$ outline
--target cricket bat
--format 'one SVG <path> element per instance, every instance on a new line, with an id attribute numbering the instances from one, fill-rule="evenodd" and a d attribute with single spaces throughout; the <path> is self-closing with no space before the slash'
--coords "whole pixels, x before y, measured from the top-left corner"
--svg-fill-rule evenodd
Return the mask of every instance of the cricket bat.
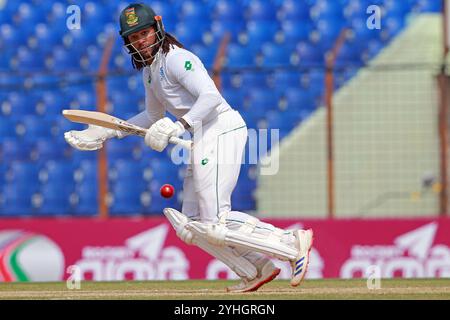
<path id="1" fill-rule="evenodd" d="M 95 125 L 128 133 L 134 135 L 145 137 L 147 129 L 137 126 L 119 118 L 110 115 L 105 113 L 95 111 L 79 110 L 69 110 L 67 109 L 62 111 L 63 116 L 72 122 Z M 188 149 L 192 148 L 192 141 L 183 139 L 176 137 L 171 137 L 169 140 L 170 143 L 176 144 Z"/>

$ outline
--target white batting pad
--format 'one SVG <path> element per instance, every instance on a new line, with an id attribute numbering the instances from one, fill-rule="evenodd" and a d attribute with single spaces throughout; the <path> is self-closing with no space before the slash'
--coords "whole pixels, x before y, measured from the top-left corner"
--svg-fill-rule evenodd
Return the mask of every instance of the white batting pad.
<path id="1" fill-rule="evenodd" d="M 298 248 L 294 245 L 283 240 L 284 230 L 273 227 L 270 229 L 258 230 L 258 226 L 259 220 L 253 217 L 249 218 L 244 221 L 239 229 L 235 230 L 231 230 L 225 225 L 226 216 L 222 215 L 219 224 L 207 224 L 196 221 L 192 221 L 185 226 L 200 237 L 207 239 L 211 243 L 217 246 L 234 246 L 242 248 L 249 249 L 283 260 L 295 260 L 299 253 Z"/>
<path id="2" fill-rule="evenodd" d="M 246 278 L 250 280 L 254 279 L 257 275 L 257 270 L 255 266 L 245 258 L 236 250 L 227 246 L 217 246 L 209 242 L 203 235 L 194 233 L 188 228 L 185 227 L 193 222 L 183 214 L 176 210 L 171 208 L 165 208 L 163 211 L 165 215 L 176 231 L 178 236 L 183 240 L 189 244 L 194 244 L 224 263 L 230 268 L 239 276 L 242 278 Z"/>

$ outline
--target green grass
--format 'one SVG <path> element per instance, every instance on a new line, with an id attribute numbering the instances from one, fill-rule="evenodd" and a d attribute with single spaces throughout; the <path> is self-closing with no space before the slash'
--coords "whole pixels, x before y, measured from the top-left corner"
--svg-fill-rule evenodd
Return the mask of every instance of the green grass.
<path id="1" fill-rule="evenodd" d="M 300 287 L 294 288 L 290 287 L 288 281 L 280 280 L 273 281 L 254 293 L 236 294 L 225 293 L 224 287 L 237 282 L 233 281 L 164 281 L 120 282 L 82 282 L 79 290 L 68 290 L 65 282 L 41 283 L 0 283 L 0 300 L 5 299 L 163 299 L 167 300 L 188 299 L 212 299 L 216 300 L 239 299 L 255 299 L 262 300 L 279 299 L 283 300 L 292 299 L 409 299 L 445 299 L 450 300 L 450 279 L 381 279 L 381 289 L 371 290 L 367 288 L 365 279 L 354 279 L 350 280 L 336 279 L 327 279 L 323 280 L 305 280 Z"/>

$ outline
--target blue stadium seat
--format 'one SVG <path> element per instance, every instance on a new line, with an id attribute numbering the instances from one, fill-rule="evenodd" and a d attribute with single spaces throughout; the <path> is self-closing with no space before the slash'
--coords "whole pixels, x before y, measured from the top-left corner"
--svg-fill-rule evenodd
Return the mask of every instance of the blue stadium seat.
<path id="1" fill-rule="evenodd" d="M 309 91 L 305 89 L 293 87 L 291 88 L 287 88 L 285 93 L 284 100 L 285 105 L 283 105 L 283 110 L 289 112 L 297 113 L 301 119 L 305 119 L 315 108 L 315 103 L 313 94 Z"/>
<path id="2" fill-rule="evenodd" d="M 315 4 L 311 7 L 310 14 L 312 21 L 323 20 L 333 20 L 342 19 L 342 6 L 338 1 L 317 0 Z"/>
<path id="3" fill-rule="evenodd" d="M 229 89 L 223 89 L 221 93 L 225 99 L 230 105 L 233 108 L 238 110 L 242 109 L 244 105 L 245 95 L 245 90 L 233 89 L 227 88 Z"/>
<path id="4" fill-rule="evenodd" d="M 140 142 L 138 137 L 127 137 L 123 139 L 112 139 L 107 142 L 106 148 L 107 154 L 110 160 L 114 162 L 121 159 L 127 160 L 131 160 L 135 161 L 141 158 L 141 149 Z"/>
<path id="5" fill-rule="evenodd" d="M 297 71 L 289 71 L 279 70 L 281 71 L 276 71 L 272 74 L 270 75 L 268 79 L 269 85 L 270 87 L 275 89 L 278 93 L 283 92 L 287 87 L 291 87 L 300 86 L 300 73 Z"/>
<path id="6" fill-rule="evenodd" d="M 320 48 L 320 47 L 314 45 L 307 42 L 300 42 L 297 47 L 297 52 L 299 61 L 299 65 L 307 67 L 320 66 L 324 65 L 324 54 Z"/>
<path id="7" fill-rule="evenodd" d="M 39 115 L 45 116 L 47 115 L 51 117 L 53 116 L 55 117 L 61 114 L 62 110 L 67 108 L 68 104 L 66 100 L 64 95 L 59 92 L 55 90 L 54 91 L 46 90 L 40 93 L 41 94 L 36 105 L 35 113 Z"/>
<path id="8" fill-rule="evenodd" d="M 429 0 L 418 0 L 417 7 L 413 9 L 415 9 L 415 11 L 422 12 L 433 12 L 438 13 L 442 11 L 442 3 L 441 1 Z"/>
<path id="9" fill-rule="evenodd" d="M 281 29 L 283 33 L 284 43 L 296 43 L 300 41 L 308 41 L 310 33 L 312 30 L 312 24 L 304 21 L 296 20 L 286 20 L 281 23 Z"/>
<path id="10" fill-rule="evenodd" d="M 270 21 L 275 19 L 277 10 L 276 6 L 274 6 L 272 2 L 268 1 L 258 0 L 251 0 L 248 4 L 247 11 L 246 9 L 245 15 L 247 20 L 250 21 L 260 20 L 265 21 Z"/>
<path id="11" fill-rule="evenodd" d="M 15 58 L 13 58 L 13 69 L 28 72 L 35 72 L 41 70 L 45 68 L 45 61 L 44 56 L 41 52 L 27 48 L 28 47 L 21 46 L 18 50 L 17 54 Z"/>
<path id="12" fill-rule="evenodd" d="M 102 51 L 99 47 L 90 45 L 92 46 L 87 46 L 86 52 L 82 57 L 80 62 L 81 66 L 82 69 L 88 72 L 91 71 L 98 70 L 100 67 L 102 55 Z M 111 60 L 115 59 L 112 55 Z"/>
<path id="13" fill-rule="evenodd" d="M 114 115 L 120 118 L 126 119 L 139 113 L 138 107 L 139 103 L 139 97 L 135 95 L 131 94 L 124 94 L 123 91 L 109 91 L 112 110 L 110 108 L 110 112 Z"/>
<path id="14" fill-rule="evenodd" d="M 50 160 L 52 161 L 47 161 L 43 168 L 39 171 L 39 179 L 42 184 L 57 183 L 57 182 L 64 183 L 70 185 L 74 185 L 74 166 L 72 162 L 66 161 L 54 160 Z"/>
<path id="15" fill-rule="evenodd" d="M 97 199 L 98 195 L 98 187 L 97 183 L 89 182 L 91 183 L 83 183 L 76 186 L 75 194 L 77 195 L 77 201 L 73 209 L 74 213 L 77 215 L 96 215 L 98 212 L 98 203 Z"/>
<path id="16" fill-rule="evenodd" d="M 377 40 L 380 38 L 381 30 L 375 29 L 371 29 L 367 28 L 366 21 L 367 18 L 356 18 L 349 20 L 349 27 L 351 30 L 351 34 L 354 41 L 362 45 L 372 40 Z"/>
<path id="17" fill-rule="evenodd" d="M 80 61 L 81 55 L 77 51 L 73 51 L 64 48 L 60 46 L 56 46 L 52 52 L 51 59 L 47 65 L 50 70 L 57 72 L 63 72 L 71 70 L 79 70 L 80 66 Z"/>
<path id="18" fill-rule="evenodd" d="M 64 141 L 59 140 L 50 138 L 51 139 L 38 139 L 35 143 L 32 155 L 33 160 L 40 163 L 44 163 L 50 160 L 56 160 L 61 161 L 68 157 L 70 153 L 70 146 Z"/>
<path id="19" fill-rule="evenodd" d="M 249 71 L 247 72 L 243 72 L 238 76 L 236 77 L 236 81 L 239 82 L 239 86 L 246 88 L 268 89 L 268 84 L 269 73 L 265 71 Z"/>
<path id="20" fill-rule="evenodd" d="M 247 179 L 241 175 L 239 181 L 234 190 L 231 197 L 231 202 L 232 210 L 242 211 L 255 210 L 256 208 L 256 203 L 254 195 L 254 191 L 256 188 L 256 181 Z M 245 183 L 244 181 L 245 178 Z"/>
<path id="21" fill-rule="evenodd" d="M 383 47 L 383 43 L 380 41 L 369 41 L 368 44 L 367 48 L 363 54 L 362 57 L 363 61 L 367 63 L 370 59 L 372 59 L 381 51 Z"/>
<path id="22" fill-rule="evenodd" d="M 76 183 L 90 183 L 97 180 L 98 176 L 98 167 L 96 159 L 86 159 L 81 161 L 77 164 L 78 166 L 75 171 L 74 176 Z M 85 154 L 96 154 L 93 152 L 82 152 Z"/>
<path id="23" fill-rule="evenodd" d="M 96 98 L 95 94 L 93 90 L 81 89 L 76 89 L 72 91 L 67 93 L 69 100 L 69 105 L 71 109 L 78 109 L 95 111 L 96 109 Z"/>
<path id="24" fill-rule="evenodd" d="M 3 159 L 10 162 L 17 161 L 26 161 L 31 159 L 31 145 L 27 142 L 17 138 L 5 138 L 2 142 L 2 147 Z"/>
<path id="25" fill-rule="evenodd" d="M 0 40 L 0 50 L 2 51 L 2 55 L 0 55 L 0 72 L 9 70 L 12 68 L 11 63 L 12 63 L 15 52 L 15 49 L 9 48 L 2 49 L 1 47 L 2 45 L 2 40 Z"/>
<path id="26" fill-rule="evenodd" d="M 20 44 L 24 43 L 24 35 L 23 35 L 13 26 L 9 24 L 0 24 L 0 47 L 2 51 L 9 47 L 17 48 Z"/>
<path id="27" fill-rule="evenodd" d="M 203 33 L 207 30 L 203 29 L 204 24 L 199 23 L 194 25 L 187 23 L 181 22 L 176 25 L 175 32 L 176 37 L 184 46 L 188 48 L 195 44 L 199 44 L 203 43 Z"/>
<path id="28" fill-rule="evenodd" d="M 17 136 L 16 133 L 16 123 L 14 120 L 0 116 L 0 143 L 5 139 L 11 138 L 15 138 Z"/>
<path id="29" fill-rule="evenodd" d="M 33 202 L 33 197 L 36 193 L 36 186 L 29 183 L 25 181 L 26 182 L 15 183 L 11 183 L 4 186 L 2 194 L 3 196 L 3 204 L 1 210 L 1 214 L 4 216 L 27 216 L 32 215 L 35 211 L 36 207 Z"/>
<path id="30" fill-rule="evenodd" d="M 272 110 L 266 113 L 267 129 L 279 129 L 279 138 L 282 139 L 291 131 L 294 126 L 298 124 L 300 119 L 299 118 L 298 113 L 293 113 L 281 112 L 278 110 Z"/>
<path id="31" fill-rule="evenodd" d="M 220 42 L 226 33 L 230 34 L 231 43 L 237 43 L 241 34 L 245 33 L 246 27 L 245 20 L 238 20 L 231 23 L 227 21 L 221 20 L 214 20 L 211 25 L 210 35 L 211 39 L 207 39 L 206 43 L 220 43 Z M 208 35 L 208 33 L 205 34 Z"/>
<path id="32" fill-rule="evenodd" d="M 87 1 L 84 5 L 82 12 L 82 16 L 85 24 L 88 26 L 100 25 L 104 25 L 109 22 L 110 22 L 110 18 L 107 12 L 102 4 L 98 4 L 94 2 L 90 1 Z"/>
<path id="33" fill-rule="evenodd" d="M 288 0 L 284 0 L 281 6 L 280 11 L 280 15 L 281 21 L 292 20 L 301 21 L 305 21 L 309 19 L 309 15 L 310 7 L 306 1 Z"/>
<path id="34" fill-rule="evenodd" d="M 338 20 L 325 19 L 317 21 L 315 26 L 315 30 L 311 34 L 311 42 L 321 47 L 321 50 L 326 51 L 331 49 L 335 43 L 338 38 L 343 26 L 343 20 Z"/>
<path id="35" fill-rule="evenodd" d="M 360 52 L 360 48 L 353 43 L 349 43 L 347 42 L 342 45 L 335 60 L 336 66 L 357 65 L 361 65 L 362 63 L 362 52 Z"/>
<path id="36" fill-rule="evenodd" d="M 211 68 L 213 66 L 216 53 L 216 52 L 217 51 L 210 47 L 203 45 L 193 45 L 190 49 L 194 54 L 198 56 L 204 65 L 207 70 Z"/>
<path id="37" fill-rule="evenodd" d="M 23 117 L 21 121 L 20 121 L 23 126 L 24 131 L 23 134 L 23 138 L 28 141 L 33 142 L 39 139 L 45 138 L 50 139 L 52 136 L 52 131 L 53 123 L 50 119 L 31 115 L 28 115 Z"/>
<path id="38" fill-rule="evenodd" d="M 178 20 L 177 13 L 171 6 L 167 1 L 152 1 L 151 6 L 153 10 L 154 10 L 156 14 L 162 16 L 163 22 L 166 28 L 171 26 L 174 25 L 177 20 Z"/>
<path id="39" fill-rule="evenodd" d="M 253 66 L 255 65 L 255 55 L 249 47 L 236 44 L 230 44 L 227 49 L 226 66 L 230 68 L 237 68 Z"/>
<path id="40" fill-rule="evenodd" d="M 143 168 L 139 162 L 135 160 L 125 159 L 116 160 L 110 167 L 109 172 L 110 181 L 111 179 L 115 183 L 122 183 L 127 182 L 133 183 L 133 180 L 137 184 L 144 184 Z"/>
<path id="41" fill-rule="evenodd" d="M 287 66 L 291 65 L 291 56 L 293 52 L 282 46 L 278 44 L 270 43 L 265 43 L 262 48 L 262 58 L 259 64 L 261 66 L 268 67 Z"/>
<path id="42" fill-rule="evenodd" d="M 44 22 L 45 18 L 45 12 L 42 12 L 39 8 L 39 6 L 34 6 L 29 3 L 21 3 L 14 17 L 14 21 L 17 26 L 35 25 L 41 22 Z"/>
<path id="43" fill-rule="evenodd" d="M 37 210 L 37 215 L 49 215 L 53 216 L 64 215 L 72 213 L 71 197 L 73 192 L 74 185 L 66 182 L 67 181 L 56 181 L 44 184 L 40 191 L 40 195 L 42 198 L 42 202 L 39 206 Z"/>
<path id="44" fill-rule="evenodd" d="M 269 90 L 261 89 L 249 89 L 246 103 L 248 107 L 248 110 L 259 113 L 263 113 L 268 110 L 273 109 L 277 109 L 279 101 L 279 96 L 275 93 Z"/>
<path id="45" fill-rule="evenodd" d="M 48 24 L 40 23 L 36 27 L 34 35 L 34 39 L 39 50 L 43 53 L 51 53 L 54 46 L 62 44 L 62 37 L 63 33 L 60 29 L 56 29 L 50 28 Z"/>
<path id="46" fill-rule="evenodd" d="M 400 33 L 400 31 L 404 28 L 405 24 L 405 20 L 401 17 L 397 17 L 393 16 L 394 17 L 386 17 L 383 21 L 384 27 L 381 32 L 381 36 L 383 41 L 386 41 L 391 39 Z"/>
<path id="47" fill-rule="evenodd" d="M 17 91 L 13 91 L 8 94 L 7 101 L 2 102 L 1 107 L 1 111 L 3 115 L 10 116 L 16 119 L 21 119 L 25 115 L 34 113 L 34 106 L 35 101 L 34 100 L 35 96 L 31 94 Z"/>
<path id="48" fill-rule="evenodd" d="M 157 180 L 162 182 L 162 184 L 174 177 L 178 177 L 178 167 L 165 159 L 150 159 L 144 158 L 143 161 L 145 180 Z"/>
<path id="49" fill-rule="evenodd" d="M 409 11 L 411 10 L 412 1 L 401 1 L 389 0 L 385 0 L 384 3 L 384 8 L 386 11 L 388 15 L 403 16 Z"/>
<path id="50" fill-rule="evenodd" d="M 123 214 L 139 214 L 142 212 L 141 195 L 145 190 L 140 184 L 132 183 L 127 184 L 118 182 L 120 183 L 115 184 L 111 191 L 112 195 L 112 203 L 110 207 L 110 212 L 112 215 Z"/>
<path id="51" fill-rule="evenodd" d="M 219 21 L 225 21 L 229 23 L 236 21 L 244 20 L 244 11 L 241 3 L 237 2 L 233 2 L 225 0 L 219 0 L 215 2 L 213 13 L 214 20 Z"/>
<path id="52" fill-rule="evenodd" d="M 261 46 L 264 42 L 272 42 L 274 39 L 276 34 L 280 28 L 279 23 L 273 20 L 267 21 L 250 21 L 247 23 L 246 36 L 246 41 L 243 43 L 251 47 L 257 47 Z"/>
<path id="53" fill-rule="evenodd" d="M 183 1 L 181 7 L 180 18 L 187 19 L 185 18 L 205 19 L 209 20 L 210 14 L 210 10 L 209 12 L 208 7 L 197 1 L 188 0 L 186 1 L 187 0 Z"/>
<path id="54" fill-rule="evenodd" d="M 37 190 L 39 182 L 38 176 L 40 168 L 36 164 L 32 162 L 17 161 L 11 163 L 10 168 L 7 175 L 7 179 L 9 183 L 27 183 L 27 182 Z"/>

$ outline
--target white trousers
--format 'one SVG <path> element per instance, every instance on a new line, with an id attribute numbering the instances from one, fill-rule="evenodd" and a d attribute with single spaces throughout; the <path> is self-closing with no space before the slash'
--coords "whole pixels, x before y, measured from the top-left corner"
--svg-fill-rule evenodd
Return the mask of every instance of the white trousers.
<path id="1" fill-rule="evenodd" d="M 198 130 L 194 131 L 194 146 L 191 152 L 191 163 L 187 168 L 184 181 L 182 213 L 191 219 L 207 223 L 218 223 L 221 213 L 231 212 L 231 195 L 236 185 L 239 176 L 242 159 L 247 139 L 247 129 L 244 121 L 239 113 L 235 110 L 232 110 L 219 114 L 217 118 L 211 121 Z M 241 249 L 233 248 L 240 256 L 255 265 L 263 264 L 268 259 L 262 254 Z M 235 224 L 231 228 L 237 228 L 240 226 Z M 215 250 L 222 250 L 220 247 Z"/>
<path id="2" fill-rule="evenodd" d="M 191 152 L 191 164 L 187 167 L 183 190 L 183 200 L 182 212 L 191 219 L 209 223 L 217 223 L 221 212 L 231 211 L 231 195 L 237 183 L 247 138 L 247 129 L 244 120 L 236 110 L 231 110 L 220 114 L 213 120 L 194 132 L 194 146 Z"/>

